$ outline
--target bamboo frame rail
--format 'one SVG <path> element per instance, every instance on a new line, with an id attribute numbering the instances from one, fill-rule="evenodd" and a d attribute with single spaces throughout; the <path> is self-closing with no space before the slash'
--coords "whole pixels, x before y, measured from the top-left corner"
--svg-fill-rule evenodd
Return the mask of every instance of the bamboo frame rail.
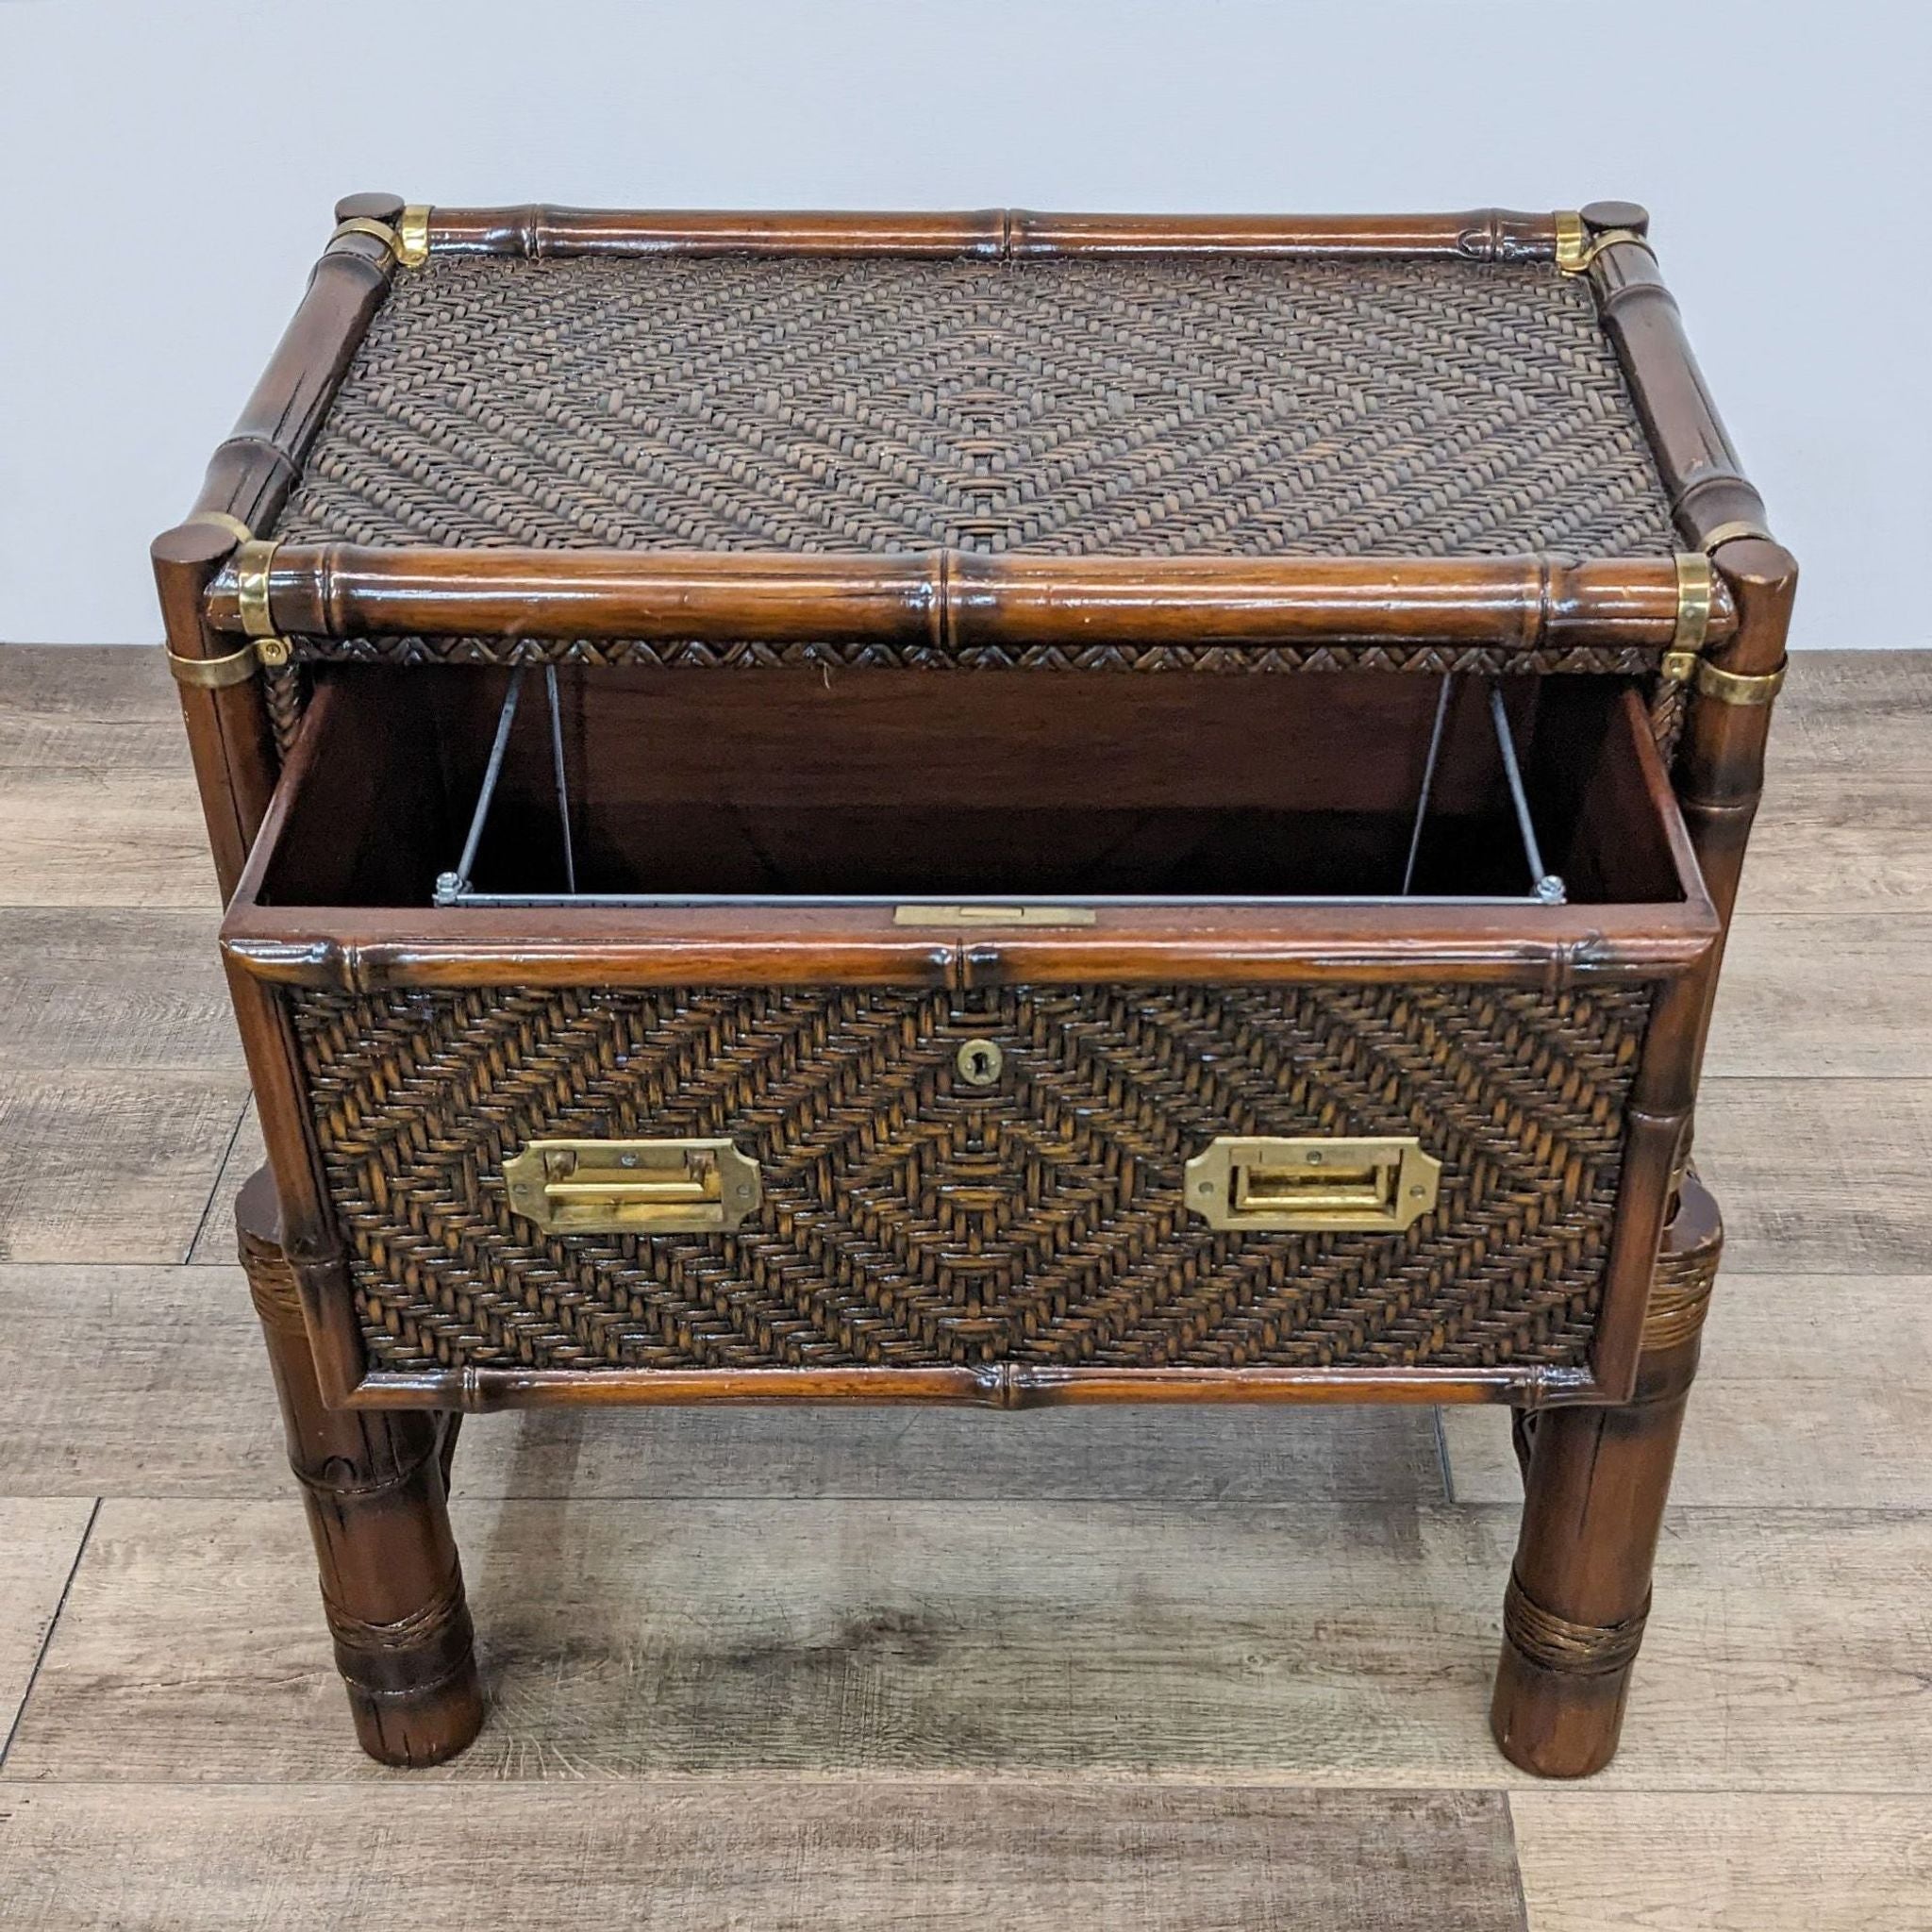
<path id="1" fill-rule="evenodd" d="M 1617 353 L 1684 539 L 1713 558 L 1715 575 L 1735 613 L 1725 632 L 1711 637 L 1713 665 L 1719 672 L 1755 680 L 1774 679 L 1781 673 L 1797 572 L 1795 559 L 1772 537 L 1763 498 L 1746 476 L 1690 344 L 1678 306 L 1665 284 L 1648 240 L 1648 217 L 1640 209 L 1604 204 L 1581 212 L 1586 231 L 1617 231 L 1621 238 L 1593 258 L 1588 272 L 1603 325 Z M 1734 704 L 1701 689 L 1690 699 L 1674 779 L 1680 808 L 1711 897 L 1727 929 L 1750 829 L 1761 794 L 1771 708 L 1768 703 Z M 1721 946 L 1707 965 L 1704 1009 L 1691 1061 L 1693 1076 L 1700 1068 L 1722 956 Z"/>
<path id="2" fill-rule="evenodd" d="M 268 575 L 268 610 L 277 632 L 322 637 L 491 634 L 520 638 L 802 641 L 822 638 L 925 643 L 937 648 L 1027 642 L 1246 642 L 1411 639 L 1528 649 L 1586 644 L 1663 648 L 1679 642 L 1680 576 L 1674 558 L 1566 564 L 1548 558 L 1257 559 L 1239 558 L 1134 558 L 972 554 L 940 550 L 900 556 L 774 555 L 522 548 L 469 549 L 289 544 L 276 547 Z M 220 631 L 243 629 L 238 575 L 231 562 L 208 587 L 207 620 Z M 1728 589 L 1716 581 L 1704 642 L 1729 636 L 1737 615 Z"/>
<path id="3" fill-rule="evenodd" d="M 1742 474 L 1737 455 L 1690 348 L 1677 304 L 1667 289 L 1647 242 L 1613 244 L 1595 259 L 1590 271 L 1604 328 L 1620 358 L 1681 529 L 1691 545 L 1707 550 L 1742 537 L 1768 539 L 1764 500 Z"/>
<path id="4" fill-rule="evenodd" d="M 367 234 L 339 231 L 326 246 L 311 274 L 308 286 L 267 367 L 227 437 L 212 456 L 191 518 L 221 512 L 256 532 L 269 527 L 279 511 L 372 319 L 387 298 L 395 271 L 393 263 Z M 352 197 L 338 206 L 362 215 L 364 206 L 386 207 L 383 197 Z"/>
<path id="5" fill-rule="evenodd" d="M 613 210 L 530 205 L 428 210 L 429 252 L 532 258 L 711 254 L 972 257 L 999 259 L 1154 252 L 1301 257 L 1357 252 L 1482 261 L 1518 261 L 1555 258 L 1556 216 L 1494 208 L 1406 215 L 1138 215 L 1040 212 L 1008 208 L 941 212 Z"/>
<path id="6" fill-rule="evenodd" d="M 395 264 L 388 253 L 364 233 L 337 231 L 313 270 L 305 294 L 228 437 L 216 448 L 189 518 L 154 540 L 151 556 L 220 891 L 231 893 L 268 805 L 278 765 L 273 724 L 261 683 L 253 677 L 217 687 L 199 686 L 179 674 L 230 654 L 206 622 L 204 591 L 238 543 L 275 522 L 370 323 L 389 293 Z M 394 197 L 361 194 L 337 204 L 337 220 L 393 219 L 402 206 Z"/>
<path id="7" fill-rule="evenodd" d="M 1601 1397 L 1602 1388 L 1591 1370 L 1528 1363 L 1491 1369 L 1237 1368 L 1110 1369 L 1002 1362 L 982 1367 L 714 1370 L 622 1369 L 583 1372 L 469 1366 L 373 1375 L 335 1392 L 341 1407 L 360 1411 L 433 1408 L 476 1414 L 524 1407 L 744 1404 L 785 1401 L 819 1404 L 915 1402 L 1012 1410 L 1074 1405 L 1208 1403 L 1219 1406 L 1296 1403 L 1508 1404 L 1528 1411 Z M 330 1264 L 323 1264 L 310 1292 L 341 1292 Z"/>

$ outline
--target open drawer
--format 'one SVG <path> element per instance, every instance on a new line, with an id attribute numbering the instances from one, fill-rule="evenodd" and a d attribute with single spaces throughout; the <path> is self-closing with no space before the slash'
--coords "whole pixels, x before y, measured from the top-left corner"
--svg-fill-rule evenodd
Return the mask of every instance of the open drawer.
<path id="1" fill-rule="evenodd" d="M 1624 1395 L 1693 1079 L 1700 991 L 1718 931 L 1636 690 L 1613 677 L 1440 678 L 1353 673 L 1271 677 L 619 670 L 344 669 L 323 675 L 223 933 L 310 1324 L 338 1400 L 456 1404 L 786 1395 L 988 1400 L 1353 1395 L 1575 1401 Z"/>

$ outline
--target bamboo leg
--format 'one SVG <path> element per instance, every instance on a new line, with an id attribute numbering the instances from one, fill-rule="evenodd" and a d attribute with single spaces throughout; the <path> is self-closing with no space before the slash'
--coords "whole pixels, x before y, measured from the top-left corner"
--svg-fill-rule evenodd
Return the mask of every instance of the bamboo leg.
<path id="1" fill-rule="evenodd" d="M 1504 1755 L 1520 1767 L 1547 1777 L 1582 1777 L 1604 1767 L 1616 1750 L 1631 1671 L 1649 1610 L 1651 1573 L 1686 1401 L 1697 1365 L 1699 1337 L 1723 1238 L 1712 1198 L 1693 1180 L 1687 1180 L 1663 1243 L 1646 1321 L 1636 1393 L 1624 1406 L 1550 1409 L 1538 1416 L 1531 1433 L 1524 1515 L 1504 1611 L 1505 1637 L 1491 1711 L 1492 1729 Z"/>
<path id="2" fill-rule="evenodd" d="M 371 1756 L 391 1766 L 425 1766 L 456 1755 L 473 1740 L 482 1721 L 482 1705 L 461 1573 L 447 1517 L 445 1451 L 451 1420 L 429 1411 L 330 1409 L 322 1402 L 296 1287 L 278 1241 L 276 1206 L 265 1170 L 248 1182 L 236 1208 L 241 1256 L 262 1324 L 284 1414 L 291 1463 L 301 1485 L 319 1563 L 324 1604 L 359 1740 Z"/>

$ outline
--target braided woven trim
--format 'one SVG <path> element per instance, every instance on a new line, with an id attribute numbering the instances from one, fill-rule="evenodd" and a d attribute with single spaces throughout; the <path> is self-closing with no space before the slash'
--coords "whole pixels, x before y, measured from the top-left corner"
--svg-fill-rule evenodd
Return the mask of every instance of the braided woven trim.
<path id="1" fill-rule="evenodd" d="M 264 674 L 266 698 L 278 758 L 288 758 L 309 696 L 307 664 L 491 665 L 552 662 L 596 667 L 881 668 L 928 670 L 1109 671 L 1132 674 L 1184 673 L 1230 675 L 1367 672 L 1409 675 L 1572 675 L 1649 678 L 1651 728 L 1667 766 L 1675 753 L 1687 710 L 1684 683 L 1656 675 L 1658 653 L 1653 649 L 1586 647 L 1524 653 L 1485 646 L 1346 646 L 1238 648 L 1227 646 L 1096 646 L 1075 653 L 1053 646 L 1022 651 L 984 645 L 943 654 L 922 647 L 851 643 L 732 644 L 559 641 L 408 637 L 351 639 L 291 638 L 293 661 Z"/>
<path id="2" fill-rule="evenodd" d="M 1526 652 L 1497 645 L 1385 644 L 1241 647 L 1213 643 L 1130 646 L 1104 643 L 1085 647 L 974 645 L 941 651 L 928 645 L 841 641 L 774 644 L 749 641 L 728 643 L 564 641 L 391 636 L 345 639 L 291 638 L 293 658 L 306 662 L 495 665 L 550 662 L 595 667 L 692 668 L 779 668 L 1192 672 L 1226 675 L 1344 672 L 1585 675 L 1641 676 L 1655 674 L 1660 654 L 1657 648 L 1580 646 Z"/>
<path id="3" fill-rule="evenodd" d="M 292 746 L 307 702 L 308 675 L 297 664 L 291 662 L 264 669 L 262 675 L 265 705 L 278 756 L 285 760 Z"/>
<path id="4" fill-rule="evenodd" d="M 290 638 L 293 662 L 264 674 L 267 701 L 278 755 L 287 758 L 309 694 L 307 664 L 502 665 L 549 662 L 591 667 L 694 668 L 875 668 L 946 671 L 1099 671 L 1133 674 L 1181 673 L 1227 675 L 1330 674 L 1601 675 L 1649 679 L 1651 728 L 1667 764 L 1674 754 L 1687 711 L 1684 683 L 1656 675 L 1659 651 L 1649 648 L 1574 647 L 1524 653 L 1493 646 L 1388 645 L 1240 648 L 1223 645 L 1096 645 L 1074 653 L 1055 645 L 1024 649 L 979 645 L 944 653 L 922 646 L 847 642 L 706 644 L 390 636 L 354 639 Z"/>
<path id="5" fill-rule="evenodd" d="M 1650 1607 L 1648 1594 L 1642 1607 L 1631 1620 L 1609 1626 L 1580 1624 L 1559 1617 L 1532 1601 L 1512 1571 L 1506 1592 L 1503 1622 L 1506 1640 L 1524 1658 L 1545 1670 L 1578 1675 L 1608 1675 L 1629 1668 L 1639 1652 Z"/>
<path id="6" fill-rule="evenodd" d="M 266 1324 L 278 1328 L 300 1327 L 304 1320 L 298 1287 L 293 1273 L 280 1250 L 244 1237 L 240 1246 L 240 1257 L 257 1314 Z"/>
<path id="7" fill-rule="evenodd" d="M 1705 1323 L 1722 1256 L 1723 1241 L 1721 1227 L 1714 1239 L 1699 1246 L 1679 1252 L 1666 1247 L 1657 1262 L 1641 1336 L 1641 1346 L 1645 1352 L 1672 1347 L 1697 1337 Z"/>
<path id="8" fill-rule="evenodd" d="M 1688 685 L 1684 680 L 1654 675 L 1650 691 L 1650 720 L 1654 737 L 1668 767 L 1676 750 L 1688 714 Z"/>

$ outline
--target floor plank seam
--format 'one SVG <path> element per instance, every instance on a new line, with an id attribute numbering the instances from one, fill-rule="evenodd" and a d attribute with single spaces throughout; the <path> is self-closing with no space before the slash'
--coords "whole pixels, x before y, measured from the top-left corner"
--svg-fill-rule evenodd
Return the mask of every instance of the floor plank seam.
<path id="1" fill-rule="evenodd" d="M 1506 1789 L 1500 1793 L 1504 1830 L 1507 1840 L 1510 1880 L 1514 1894 L 1517 1921 L 1523 1932 L 1532 1932 L 1527 1898 L 1527 1890 L 1522 1861 L 1515 1816 L 1512 1791 Z"/>
<path id="2" fill-rule="evenodd" d="M 658 1786 L 685 1790 L 748 1784 L 822 1789 L 1026 1790 L 1069 1788 L 1268 1792 L 1298 1791 L 1326 1797 L 1450 1794 L 1562 1799 L 1583 1807 L 1626 1799 L 1725 1799 L 1784 1804 L 1821 1802 L 1901 1803 L 1924 1807 L 1932 1819 L 1932 1788 L 1906 1786 L 1800 1786 L 1650 1782 L 1625 1776 L 1580 1780 L 1459 1781 L 1445 1775 L 1408 1781 L 1341 1783 L 1290 1773 L 1257 1774 L 1248 1769 L 1187 1772 L 1129 1772 L 1111 1769 L 991 1772 L 985 1770 L 818 1772 L 782 1767 L 605 1773 L 589 1778 L 492 1774 L 486 1778 L 456 1777 L 403 1769 L 375 1770 L 358 1765 L 335 1777 L 311 1775 L 264 1780 L 141 1777 L 132 1779 L 0 1774 L 0 1790 L 74 1793 L 156 1790 L 217 1798 L 224 1794 L 411 1790 L 447 1794 L 451 1802 L 470 1802 L 485 1792 L 511 1789 L 527 1795 L 600 1788 L 614 1790 Z"/>
<path id="3" fill-rule="evenodd" d="M 1791 1086 L 1872 1084 L 1891 1086 L 1926 1084 L 1932 1076 L 1923 1073 L 1908 1072 L 1896 1074 L 1873 1072 L 1842 1073 L 1781 1072 L 1774 1074 L 1707 1071 L 1700 1075 L 1700 1091 L 1713 1087 L 1745 1083 L 1767 1085 Z"/>
<path id="4" fill-rule="evenodd" d="M 731 1492 L 590 1493 L 569 1491 L 503 1494 L 458 1490 L 449 1498 L 454 1508 L 568 1504 L 573 1507 L 662 1506 L 667 1508 L 822 1507 L 923 1508 L 943 1506 L 956 1511 L 1068 1508 L 1199 1515 L 1224 1512 L 1240 1517 L 1259 1513 L 1347 1520 L 1367 1511 L 1453 1510 L 1461 1513 L 1521 1514 L 1520 1500 L 1391 1496 L 1343 1502 L 1304 1500 L 1272 1501 L 1252 1497 L 1075 1495 L 1044 1496 L 1032 1490 L 1020 1494 L 961 1498 L 929 1490 L 901 1493 Z M 1932 1519 L 1932 1504 L 1849 1504 L 1673 1501 L 1668 1507 L 1672 1517 L 1751 1515 L 1831 1522 L 1857 1520 L 1907 1524 Z M 188 1491 L 104 1494 L 93 1499 L 96 1507 L 158 1505 L 227 1506 L 275 1505 L 286 1498 L 266 1487 L 257 1491 Z M 0 1490 L 0 1503 L 70 1502 L 88 1492 Z"/>
<path id="5" fill-rule="evenodd" d="M 250 1098 L 244 1097 L 233 1127 L 216 1165 L 208 1194 L 177 1265 L 192 1265 L 192 1257 L 207 1228 L 208 1219 L 221 1193 L 227 1168 L 247 1120 Z"/>
<path id="6" fill-rule="evenodd" d="M 1441 1407 L 1437 1406 L 1431 1411 L 1431 1427 L 1438 1465 L 1438 1470 L 1445 1503 L 1454 1506 L 1457 1502 L 1453 1465 Z"/>
<path id="7" fill-rule="evenodd" d="M 0 1778 L 4 1778 L 4 1770 L 15 1742 L 43 1665 L 106 1498 L 96 1496 L 79 1539 L 59 1594 L 38 1646 L 4 1743 L 0 1743 Z"/>

